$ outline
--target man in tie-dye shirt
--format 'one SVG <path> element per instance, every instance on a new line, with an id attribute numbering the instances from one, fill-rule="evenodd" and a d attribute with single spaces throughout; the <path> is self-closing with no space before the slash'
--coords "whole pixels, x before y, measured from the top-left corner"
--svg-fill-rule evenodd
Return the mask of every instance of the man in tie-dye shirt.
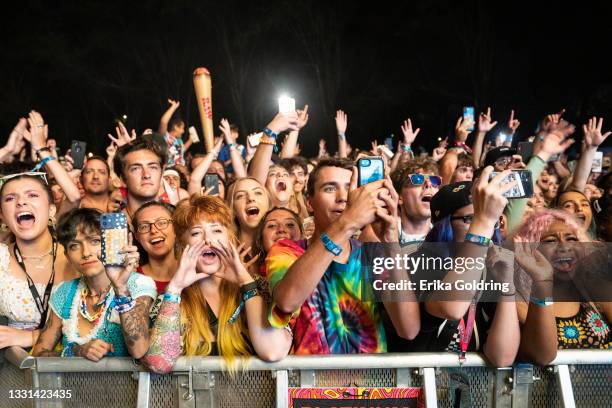
<path id="1" fill-rule="evenodd" d="M 273 296 L 273 304 L 269 317 L 270 323 L 277 328 L 290 323 L 294 333 L 293 354 L 306 354 L 381 353 L 386 351 L 386 341 L 378 303 L 362 300 L 373 299 L 372 293 L 362 293 L 363 290 L 371 290 L 370 286 L 362 285 L 361 256 L 361 244 L 352 237 L 364 227 L 372 224 L 375 231 L 385 231 L 380 237 L 382 241 L 397 242 L 397 195 L 390 180 L 378 181 L 356 188 L 357 172 L 352 162 L 345 159 L 325 159 L 313 171 L 308 182 L 308 204 L 314 215 L 315 233 L 309 242 L 279 241 L 271 248 L 266 259 L 267 276 Z M 413 318 L 415 313 L 406 313 L 405 304 L 397 302 L 384 304 L 400 336 Z"/>

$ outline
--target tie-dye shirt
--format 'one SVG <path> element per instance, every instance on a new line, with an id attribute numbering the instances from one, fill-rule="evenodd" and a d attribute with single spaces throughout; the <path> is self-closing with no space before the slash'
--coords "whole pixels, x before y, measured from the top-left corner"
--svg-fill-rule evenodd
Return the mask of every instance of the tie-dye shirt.
<path id="1" fill-rule="evenodd" d="M 351 253 L 347 264 L 332 262 L 325 272 L 316 288 L 303 304 L 299 310 L 292 314 L 283 313 L 273 302 L 268 319 L 272 326 L 279 328 L 290 324 L 294 335 L 292 353 L 297 354 L 337 354 L 360 353 L 386 353 L 386 340 L 377 302 L 362 302 L 361 245 L 357 240 L 351 240 Z M 269 282 L 271 293 L 290 267 L 305 251 L 306 241 L 280 240 L 271 248 L 266 259 L 267 278 Z M 371 293 L 364 297 L 372 300 Z"/>

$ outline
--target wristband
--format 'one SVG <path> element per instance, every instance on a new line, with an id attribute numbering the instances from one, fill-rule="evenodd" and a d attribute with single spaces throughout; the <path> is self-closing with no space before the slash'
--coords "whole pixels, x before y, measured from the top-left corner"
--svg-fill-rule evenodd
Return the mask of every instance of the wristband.
<path id="1" fill-rule="evenodd" d="M 231 150 L 235 149 L 236 148 L 236 144 L 235 143 L 231 143 L 228 145 L 228 149 Z"/>
<path id="2" fill-rule="evenodd" d="M 325 233 L 320 234 L 320 240 L 324 245 L 327 250 L 336 256 L 340 255 L 342 251 L 342 248 L 332 241 L 330 237 Z"/>
<path id="3" fill-rule="evenodd" d="M 40 158 L 40 152 L 45 151 L 51 153 L 51 151 L 50 147 L 46 146 L 35 150 L 35 152 L 36 156 Z"/>
<path id="4" fill-rule="evenodd" d="M 32 170 L 33 171 L 37 171 L 47 164 L 50 161 L 55 160 L 55 157 L 51 156 L 47 156 L 38 163 Z"/>
<path id="5" fill-rule="evenodd" d="M 406 152 L 413 153 L 413 152 L 410 145 L 408 144 L 406 144 L 402 143 L 401 146 L 402 150 L 404 150 Z"/>
<path id="6" fill-rule="evenodd" d="M 163 297 L 162 298 L 163 301 L 168 302 L 180 303 L 180 295 L 171 293 L 164 293 Z"/>
<path id="7" fill-rule="evenodd" d="M 228 323 L 233 324 L 236 320 L 241 312 L 244 308 L 245 303 L 250 299 L 256 296 L 259 296 L 259 292 L 256 288 L 255 289 L 251 289 L 246 291 L 242 293 L 242 298 L 239 305 L 228 320 Z M 250 284 L 246 284 L 248 285 L 243 285 L 243 287 L 245 287 Z M 242 291 L 242 286 L 241 289 Z"/>
<path id="8" fill-rule="evenodd" d="M 274 139 L 276 139 L 278 136 L 278 134 L 273 131 L 269 128 L 267 128 L 267 127 L 263 129 L 263 133 L 268 136 Z"/>
<path id="9" fill-rule="evenodd" d="M 114 309 L 120 314 L 122 314 L 131 311 L 135 306 L 136 302 L 135 300 L 131 300 L 129 303 L 121 305 L 115 306 Z"/>
<path id="10" fill-rule="evenodd" d="M 240 287 L 241 294 L 243 294 L 243 295 L 247 292 L 252 290 L 257 289 L 257 282 L 253 281 L 253 282 L 248 283 L 241 286 Z"/>
<path id="11" fill-rule="evenodd" d="M 129 303 L 133 300 L 131 296 L 127 295 L 129 296 L 115 296 L 114 301 L 116 306 L 121 306 Z"/>
<path id="12" fill-rule="evenodd" d="M 346 137 L 344 133 L 338 133 L 338 137 L 341 139 L 345 139 Z"/>
<path id="13" fill-rule="evenodd" d="M 492 245 L 492 243 L 491 239 L 486 237 L 474 234 L 468 232 L 465 238 L 465 242 L 473 243 L 479 245 L 488 247 Z"/>
<path id="14" fill-rule="evenodd" d="M 516 292 L 511 292 L 513 293 L 502 293 L 501 296 L 515 296 L 516 294 Z"/>
<path id="15" fill-rule="evenodd" d="M 540 299 L 533 296 L 530 296 L 530 302 L 535 304 L 540 307 L 544 307 L 553 305 L 554 303 L 553 298 L 551 297 L 547 297 L 543 299 Z"/>

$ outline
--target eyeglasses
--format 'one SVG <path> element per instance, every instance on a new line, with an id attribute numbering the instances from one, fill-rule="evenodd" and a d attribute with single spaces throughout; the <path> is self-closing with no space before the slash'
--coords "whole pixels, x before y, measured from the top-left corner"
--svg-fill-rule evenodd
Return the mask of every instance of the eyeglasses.
<path id="1" fill-rule="evenodd" d="M 457 220 L 461 220 L 466 224 L 471 224 L 473 220 L 474 216 L 474 214 L 467 214 L 469 215 L 459 216 L 455 216 L 450 218 L 451 221 Z"/>
<path id="2" fill-rule="evenodd" d="M 505 167 L 511 164 L 513 160 L 513 158 L 511 157 L 501 157 L 494 162 L 495 165 L 501 167 Z"/>
<path id="3" fill-rule="evenodd" d="M 412 185 L 417 186 L 423 185 L 426 179 L 428 179 L 432 186 L 437 187 L 441 186 L 441 177 L 435 175 L 423 174 L 408 174 L 408 179 Z"/>
<path id="4" fill-rule="evenodd" d="M 151 223 L 143 223 L 138 225 L 136 229 L 136 232 L 140 234 L 148 233 L 151 231 L 153 224 L 159 232 L 160 231 L 167 229 L 172 222 L 171 220 L 165 218 L 161 218 Z"/>
<path id="5" fill-rule="evenodd" d="M 0 186 L 12 179 L 17 177 L 24 176 L 38 177 L 41 178 L 48 186 L 47 175 L 45 172 L 31 171 L 27 171 L 29 172 L 26 172 L 11 174 L 1 177 L 0 178 Z"/>

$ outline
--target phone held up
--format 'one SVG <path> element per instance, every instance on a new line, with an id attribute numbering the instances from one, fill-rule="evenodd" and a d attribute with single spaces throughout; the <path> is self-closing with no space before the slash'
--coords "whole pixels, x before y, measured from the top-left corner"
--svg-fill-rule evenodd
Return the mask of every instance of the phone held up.
<path id="1" fill-rule="evenodd" d="M 206 174 L 205 177 L 205 189 L 207 190 L 211 188 L 212 186 L 212 190 L 209 193 L 209 195 L 214 195 L 218 196 L 220 194 L 219 187 L 219 176 L 216 174 L 212 173 L 210 174 Z"/>
<path id="2" fill-rule="evenodd" d="M 74 162 L 73 167 L 76 169 L 82 169 L 84 164 L 87 143 L 82 141 L 74 140 L 71 143 L 71 156 Z"/>
<path id="3" fill-rule="evenodd" d="M 358 186 L 363 186 L 363 185 L 383 179 L 385 174 L 384 163 L 383 158 L 376 156 L 370 157 L 363 157 L 359 159 L 357 163 L 358 173 Z"/>
<path id="4" fill-rule="evenodd" d="M 121 213 L 105 213 L 101 215 L 100 224 L 100 229 L 102 237 L 102 244 L 101 257 L 102 263 L 106 266 L 122 266 L 124 262 L 124 255 L 120 252 L 123 247 L 127 246 L 128 240 L 128 233 L 127 218 L 125 214 Z"/>
<path id="5" fill-rule="evenodd" d="M 504 197 L 510 199 L 529 198 L 533 196 L 533 185 L 532 174 L 530 170 L 513 170 L 508 176 L 503 179 L 501 183 L 502 185 L 510 182 L 517 181 L 516 185 L 511 189 L 504 193 Z M 492 172 L 490 176 L 489 180 L 496 176 L 498 172 Z"/>
<path id="6" fill-rule="evenodd" d="M 470 126 L 465 128 L 467 129 L 466 130 L 472 132 L 475 128 L 475 110 L 473 106 L 467 106 L 463 108 L 463 120 L 464 124 L 466 122 L 470 124 Z"/>

